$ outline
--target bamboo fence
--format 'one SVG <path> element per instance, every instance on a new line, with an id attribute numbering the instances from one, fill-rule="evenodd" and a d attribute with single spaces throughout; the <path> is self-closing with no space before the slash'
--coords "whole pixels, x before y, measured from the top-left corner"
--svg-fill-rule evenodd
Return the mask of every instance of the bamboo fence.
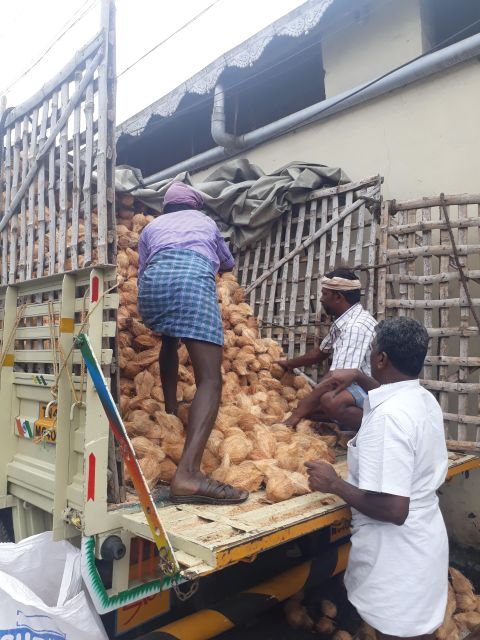
<path id="1" fill-rule="evenodd" d="M 376 260 L 376 250 L 381 181 L 378 176 L 358 182 L 315 191 L 302 203 L 297 205 L 274 224 L 269 235 L 255 245 L 236 252 L 236 272 L 239 280 L 246 289 L 247 299 L 258 319 L 263 336 L 274 338 L 282 344 L 289 357 L 301 354 L 318 344 L 328 329 L 328 321 L 322 313 L 320 279 L 326 273 L 339 266 L 363 266 L 362 279 L 365 306 L 373 313 L 375 301 L 375 280 L 373 267 Z M 319 375 L 315 368 L 309 372 L 315 381 Z"/>
<path id="2" fill-rule="evenodd" d="M 110 24 L 111 7 L 104 1 L 102 12 L 102 28 L 97 36 L 77 53 L 71 61 L 38 92 L 23 104 L 0 114 L 0 277 L 2 286 L 91 265 L 111 263 L 114 256 L 114 188 L 113 176 L 115 157 L 114 116 L 115 90 L 114 71 L 114 31 Z"/>
<path id="3" fill-rule="evenodd" d="M 480 322 L 477 309 L 480 301 L 480 194 L 464 196 L 441 196 L 406 202 L 384 202 L 382 208 L 379 259 L 381 263 L 398 263 L 378 271 L 378 319 L 400 315 L 416 318 L 426 326 L 431 338 L 429 350 L 421 381 L 438 399 L 445 417 L 446 437 L 464 441 L 480 441 L 479 395 L 480 390 L 479 377 L 480 364 L 479 349 Z"/>

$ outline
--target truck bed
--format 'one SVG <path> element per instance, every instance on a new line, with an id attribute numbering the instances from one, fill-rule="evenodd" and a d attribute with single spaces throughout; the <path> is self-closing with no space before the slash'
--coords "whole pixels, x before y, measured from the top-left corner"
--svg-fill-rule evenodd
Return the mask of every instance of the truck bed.
<path id="1" fill-rule="evenodd" d="M 156 496 L 160 515 L 175 550 L 177 559 L 182 567 L 197 575 L 204 575 L 239 561 L 247 561 L 254 558 L 256 554 L 298 537 L 329 526 L 332 540 L 348 533 L 349 509 L 342 500 L 335 496 L 318 493 L 309 494 L 274 504 L 269 504 L 263 491 L 255 492 L 244 504 L 225 506 L 195 505 L 172 505 L 168 503 L 166 488 Z M 117 509 L 132 533 L 148 540 L 152 539 L 143 513 L 138 503 L 128 503 Z M 448 479 L 458 474 L 480 466 L 480 457 L 450 452 Z M 346 460 L 343 455 L 335 465 L 338 473 L 345 478 L 347 474 Z"/>

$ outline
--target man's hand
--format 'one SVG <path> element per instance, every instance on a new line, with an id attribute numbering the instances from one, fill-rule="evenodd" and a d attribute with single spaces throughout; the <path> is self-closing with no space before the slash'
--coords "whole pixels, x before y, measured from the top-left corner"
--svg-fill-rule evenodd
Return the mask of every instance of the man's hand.
<path id="1" fill-rule="evenodd" d="M 307 468 L 308 477 L 310 489 L 313 491 L 319 491 L 325 493 L 335 493 L 335 487 L 339 477 L 332 465 L 323 461 L 317 461 L 313 462 L 306 462 L 305 465 Z"/>
<path id="2" fill-rule="evenodd" d="M 276 364 L 282 367 L 285 371 L 289 371 L 293 370 L 294 367 L 291 366 L 289 360 L 276 360 L 272 362 L 274 363 L 272 364 Z"/>

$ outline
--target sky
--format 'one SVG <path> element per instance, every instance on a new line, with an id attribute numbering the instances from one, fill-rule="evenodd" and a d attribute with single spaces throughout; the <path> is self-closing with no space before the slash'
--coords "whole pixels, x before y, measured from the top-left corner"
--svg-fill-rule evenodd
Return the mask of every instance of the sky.
<path id="1" fill-rule="evenodd" d="M 223 53 L 236 46 L 275 20 L 302 4 L 306 0 L 175 0 L 117 0 L 117 75 L 117 123 L 119 124 L 173 89 L 209 64 Z M 2 18 L 0 25 L 0 95 L 7 95 L 7 106 L 16 106 L 37 91 L 72 58 L 76 50 L 93 38 L 100 28 L 100 0 L 16 0 L 16 2 L 2 2 Z M 131 69 L 122 74 L 124 70 L 139 58 L 205 9 L 202 15 Z M 42 61 L 21 78 L 25 71 L 50 48 Z M 58 36 L 72 23 L 76 24 L 58 40 Z"/>

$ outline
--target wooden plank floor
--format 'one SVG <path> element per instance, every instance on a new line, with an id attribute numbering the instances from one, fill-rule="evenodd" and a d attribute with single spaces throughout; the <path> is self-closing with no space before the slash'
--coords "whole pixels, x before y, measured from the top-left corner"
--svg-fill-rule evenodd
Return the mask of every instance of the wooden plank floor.
<path id="1" fill-rule="evenodd" d="M 314 530 L 322 529 L 337 519 L 345 519 L 345 503 L 337 497 L 316 492 L 274 504 L 267 503 L 264 490 L 252 494 L 245 503 L 238 505 L 219 506 L 199 505 L 172 505 L 165 502 L 166 495 L 160 495 L 160 516 L 182 565 L 200 573 L 214 570 L 239 559 L 267 549 Z M 126 525 L 136 535 L 151 539 L 150 533 L 143 514 L 137 505 L 132 504 L 120 510 Z M 450 475 L 460 472 L 467 466 L 480 466 L 480 460 L 474 456 L 449 452 Z M 347 477 L 347 460 L 343 459 L 334 466 L 342 477 Z"/>

